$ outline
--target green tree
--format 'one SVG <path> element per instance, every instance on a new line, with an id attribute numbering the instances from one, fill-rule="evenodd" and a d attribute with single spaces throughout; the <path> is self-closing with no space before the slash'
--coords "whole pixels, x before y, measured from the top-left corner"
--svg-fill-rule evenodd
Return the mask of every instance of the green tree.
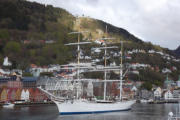
<path id="1" fill-rule="evenodd" d="M 13 41 L 9 41 L 11 42 L 8 42 L 5 46 L 3 50 L 6 55 L 11 54 L 16 54 L 21 52 L 21 45 L 17 42 Z"/>
<path id="2" fill-rule="evenodd" d="M 152 88 L 152 83 L 148 82 L 146 82 L 142 84 L 141 88 L 146 89 L 150 91 Z"/>
<path id="3" fill-rule="evenodd" d="M 48 72 L 44 72 L 39 74 L 41 75 L 39 76 L 44 76 L 53 77 L 53 73 Z"/>
<path id="4" fill-rule="evenodd" d="M 24 72 L 23 75 L 23 77 L 32 77 L 33 75 L 32 74 L 28 72 Z"/>
<path id="5" fill-rule="evenodd" d="M 4 30 L 0 30 L 0 39 L 9 39 L 10 38 L 8 30 L 2 29 Z"/>

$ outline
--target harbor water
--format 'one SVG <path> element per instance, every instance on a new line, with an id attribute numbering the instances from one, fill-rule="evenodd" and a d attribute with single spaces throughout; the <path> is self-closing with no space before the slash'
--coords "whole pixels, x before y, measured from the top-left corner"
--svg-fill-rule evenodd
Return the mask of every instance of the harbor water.
<path id="1" fill-rule="evenodd" d="M 0 120 L 167 120 L 168 114 L 171 111 L 175 113 L 178 109 L 179 105 L 177 104 L 134 104 L 132 110 L 123 112 L 118 112 L 102 114 L 93 114 L 83 115 L 63 116 L 59 115 L 57 107 L 54 105 L 39 105 L 28 107 L 17 106 L 17 107 L 11 109 L 5 108 L 0 108 Z"/>

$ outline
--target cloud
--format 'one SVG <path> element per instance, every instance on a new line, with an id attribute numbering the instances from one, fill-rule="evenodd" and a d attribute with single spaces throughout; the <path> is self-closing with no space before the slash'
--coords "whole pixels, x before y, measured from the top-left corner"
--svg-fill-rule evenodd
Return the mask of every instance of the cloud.
<path id="1" fill-rule="evenodd" d="M 180 20 L 179 22 L 180 16 L 180 1 L 178 0 L 122 0 L 106 0 L 108 1 L 102 0 L 75 0 L 77 1 L 71 0 L 29 0 L 39 2 L 45 4 L 50 4 L 54 6 L 64 8 L 70 12 L 75 15 L 80 15 L 84 14 L 84 15 L 88 16 L 105 21 L 119 27 L 124 28 L 136 36 L 140 38 L 145 41 L 149 41 L 155 44 L 172 49 L 174 49 L 180 45 L 180 33 L 179 35 L 180 27 Z"/>

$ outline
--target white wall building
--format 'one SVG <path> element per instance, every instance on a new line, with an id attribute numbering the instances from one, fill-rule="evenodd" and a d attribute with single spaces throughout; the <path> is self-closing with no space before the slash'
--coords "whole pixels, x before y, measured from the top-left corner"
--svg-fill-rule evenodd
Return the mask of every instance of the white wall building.
<path id="1" fill-rule="evenodd" d="M 164 98 L 165 100 L 170 99 L 174 98 L 173 97 L 173 95 L 171 91 L 169 90 L 164 93 Z"/>
<path id="2" fill-rule="evenodd" d="M 8 59 L 8 57 L 5 57 L 4 59 L 3 66 L 11 66 L 12 64 Z"/>
<path id="3" fill-rule="evenodd" d="M 23 89 L 21 93 L 21 100 L 29 101 L 29 92 L 30 91 L 26 90 Z"/>
<path id="4" fill-rule="evenodd" d="M 162 94 L 162 89 L 160 87 L 156 88 L 156 90 L 154 92 L 154 98 L 157 99 L 161 98 Z"/>

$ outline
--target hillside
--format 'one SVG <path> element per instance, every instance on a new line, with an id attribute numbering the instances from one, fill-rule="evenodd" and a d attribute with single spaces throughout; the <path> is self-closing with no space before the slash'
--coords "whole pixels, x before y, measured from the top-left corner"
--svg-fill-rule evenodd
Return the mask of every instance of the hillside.
<path id="1" fill-rule="evenodd" d="M 176 55 L 180 56 L 180 45 L 174 52 Z"/>
<path id="2" fill-rule="evenodd" d="M 145 81 L 152 84 L 161 85 L 165 78 L 168 73 L 173 80 L 177 80 L 178 76 L 180 73 L 180 63 L 179 59 L 174 56 L 173 52 L 169 50 L 156 45 L 154 45 L 149 42 L 144 42 L 124 29 L 116 27 L 103 21 L 87 17 L 75 17 L 69 13 L 65 10 L 60 8 L 56 8 L 50 5 L 46 6 L 38 3 L 32 2 L 28 2 L 24 0 L 1 0 L 0 3 L 0 60 L 1 65 L 5 56 L 8 56 L 13 65 L 11 68 L 17 68 L 26 69 L 31 63 L 41 66 L 52 64 L 64 64 L 70 61 L 74 61 L 75 53 L 74 49 L 63 45 L 66 43 L 73 42 L 77 41 L 77 35 L 68 35 L 69 32 L 76 31 L 90 31 L 87 33 L 83 33 L 81 36 L 81 40 L 89 40 L 93 41 L 98 38 L 105 37 L 112 37 L 117 39 L 108 40 L 108 44 L 120 46 L 120 41 L 124 41 L 124 50 L 125 56 L 124 61 L 128 64 L 132 66 L 131 71 L 139 72 L 139 74 L 129 74 L 129 79 Z M 83 47 L 84 52 L 83 53 L 90 56 L 92 55 L 94 59 L 99 59 L 99 63 L 102 64 L 103 52 L 99 54 L 93 55 L 89 49 L 98 45 L 93 44 Z M 119 53 L 120 49 L 108 53 L 110 57 L 108 61 L 109 65 L 114 62 L 119 65 Z M 172 72 L 163 73 L 162 70 L 169 70 Z M 179 54 L 179 48 L 175 51 Z M 134 69 L 133 65 L 134 66 L 138 66 L 138 68 Z M 106 31 L 106 25 L 107 27 L 107 34 Z M 141 67 L 143 66 L 149 66 L 147 67 Z"/>
<path id="3" fill-rule="evenodd" d="M 68 39 L 70 42 L 73 37 L 68 36 L 67 33 L 72 31 L 73 21 L 75 18 L 71 14 L 60 8 L 55 8 L 49 5 L 47 6 L 36 3 L 28 2 L 24 0 L 0 0 L 0 17 L 1 15 L 0 24 L 0 63 L 2 63 L 3 57 L 8 56 L 13 63 L 13 67 L 23 68 L 27 67 L 30 63 L 34 63 L 38 65 L 47 65 L 51 63 L 58 63 L 62 64 L 63 63 L 70 58 L 68 52 L 66 54 L 67 48 L 63 45 Z"/>
<path id="4" fill-rule="evenodd" d="M 81 30 L 88 29 L 88 36 L 84 35 L 84 39 L 88 37 L 88 39 L 91 37 L 95 39 L 99 37 L 105 36 L 105 28 L 108 24 L 108 36 L 112 36 L 117 38 L 116 41 L 110 41 L 116 43 L 122 40 L 138 42 L 143 44 L 143 42 L 125 30 L 120 28 L 115 27 L 102 21 L 88 18 L 76 18 L 65 10 L 60 8 L 55 8 L 50 5 L 46 6 L 38 3 L 32 2 L 28 2 L 24 0 L 0 0 L 0 17 L 1 15 L 0 24 L 0 63 L 2 63 L 5 56 L 8 56 L 13 63 L 14 68 L 18 67 L 19 68 L 25 68 L 31 63 L 39 65 L 47 65 L 53 63 L 57 63 L 62 64 L 71 59 L 71 53 L 69 54 L 68 49 L 64 44 L 72 41 L 76 41 L 77 36 L 73 35 L 71 36 L 67 34 L 73 31 L 83 29 Z M 19 56 L 18 58 L 15 56 Z"/>
<path id="5" fill-rule="evenodd" d="M 85 37 L 90 38 L 95 40 L 96 39 L 101 38 L 106 36 L 107 37 L 112 37 L 117 38 L 114 40 L 110 42 L 116 43 L 120 41 L 121 40 L 123 40 L 129 42 L 137 42 L 142 43 L 142 40 L 139 39 L 124 29 L 116 27 L 110 24 L 104 22 L 100 20 L 95 19 L 86 17 L 77 17 L 75 22 L 74 29 L 80 31 L 87 31 L 90 33 L 85 34 L 84 33 Z M 106 32 L 106 25 L 107 27 L 107 35 Z"/>

